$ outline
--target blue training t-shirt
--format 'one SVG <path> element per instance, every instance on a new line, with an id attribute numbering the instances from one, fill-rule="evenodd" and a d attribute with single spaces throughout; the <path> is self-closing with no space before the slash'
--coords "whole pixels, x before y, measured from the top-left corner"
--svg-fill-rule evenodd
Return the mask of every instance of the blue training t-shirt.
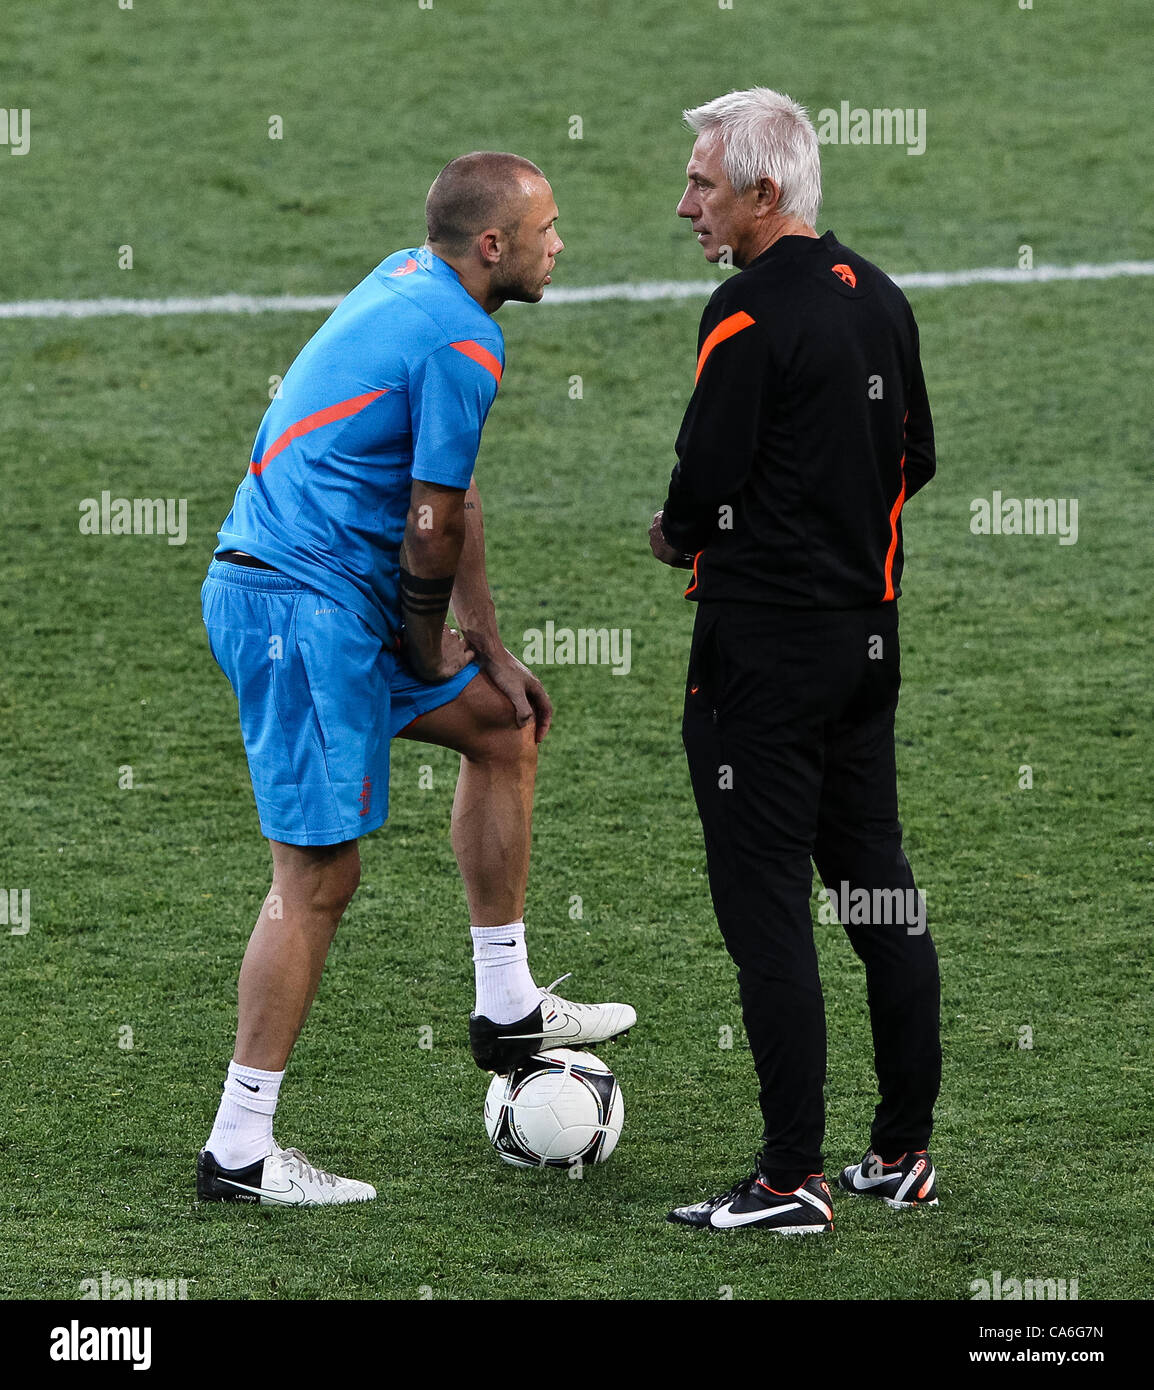
<path id="1" fill-rule="evenodd" d="M 500 328 L 461 285 L 456 270 L 424 247 L 395 253 L 380 264 L 342 302 L 297 356 L 260 424 L 250 467 L 218 536 L 218 551 L 234 549 L 249 553 L 357 613 L 391 647 L 399 630 L 399 549 L 406 524 L 412 479 L 465 489 L 470 483 L 484 423 L 504 369 L 504 342 Z"/>

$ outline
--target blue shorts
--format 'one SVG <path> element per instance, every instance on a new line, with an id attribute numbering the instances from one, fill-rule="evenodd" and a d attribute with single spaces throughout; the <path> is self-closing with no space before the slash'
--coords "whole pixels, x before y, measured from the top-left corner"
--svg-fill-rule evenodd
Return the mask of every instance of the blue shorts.
<path id="1" fill-rule="evenodd" d="M 278 572 L 213 560 L 201 590 L 203 617 L 212 654 L 228 678 L 238 701 L 241 727 L 262 833 L 270 839 L 297 845 L 330 845 L 357 838 L 379 827 L 388 816 L 390 740 L 416 718 L 453 700 L 480 671 L 472 662 L 447 683 L 432 685 L 417 681 L 358 616 L 288 576 Z"/>

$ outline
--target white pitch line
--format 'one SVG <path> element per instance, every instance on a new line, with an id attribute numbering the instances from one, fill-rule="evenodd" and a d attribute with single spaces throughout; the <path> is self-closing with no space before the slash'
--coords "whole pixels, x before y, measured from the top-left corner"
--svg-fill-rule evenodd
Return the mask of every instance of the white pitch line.
<path id="1" fill-rule="evenodd" d="M 1154 261 L 1121 261 L 1101 264 L 1083 263 L 1066 266 L 1041 265 L 1028 270 L 996 267 L 944 272 L 912 272 L 892 277 L 901 288 L 944 288 L 988 283 L 997 284 L 1037 283 L 1059 281 L 1096 280 L 1129 277 L 1154 277 Z"/>
<path id="2" fill-rule="evenodd" d="M 37 300 L 0 303 L 0 319 L 86 318 L 120 316 L 147 317 L 186 314 L 256 314 L 270 312 L 329 312 L 341 302 L 343 295 L 269 296 L 227 294 L 201 298 L 189 297 L 154 299 L 105 298 L 84 300 Z M 1121 261 L 1110 263 L 1084 263 L 1065 266 L 1042 265 L 1029 269 L 991 267 L 952 271 L 917 271 L 893 276 L 902 289 L 935 289 L 983 284 L 1023 284 L 1154 276 L 1154 261 Z M 548 291 L 542 303 L 556 305 L 617 301 L 649 302 L 701 298 L 710 295 L 723 281 L 665 281 L 555 288 Z"/>
<path id="3" fill-rule="evenodd" d="M 0 303 L 0 319 L 35 318 L 84 318 L 117 316 L 152 317 L 179 314 L 224 314 L 299 311 L 330 311 L 340 303 L 343 295 L 265 297 L 233 294 L 200 298 L 137 299 L 107 298 L 84 300 L 47 300 Z"/>

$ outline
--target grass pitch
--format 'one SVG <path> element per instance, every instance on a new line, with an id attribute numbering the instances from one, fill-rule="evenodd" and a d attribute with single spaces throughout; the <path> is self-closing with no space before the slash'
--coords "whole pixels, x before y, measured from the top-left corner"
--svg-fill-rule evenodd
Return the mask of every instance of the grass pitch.
<path id="1" fill-rule="evenodd" d="M 1081 1298 L 1150 1297 L 1150 1236 L 1139 1187 L 1151 1140 L 1148 1015 L 1150 530 L 1149 281 L 1112 281 L 913 293 L 939 444 L 939 478 L 908 507 L 899 762 L 906 841 L 942 958 L 945 1073 L 935 1144 L 942 1208 L 902 1215 L 841 1199 L 834 1237 L 801 1245 L 707 1238 L 663 1223 L 669 1206 L 728 1187 L 751 1157 L 759 1126 L 732 971 L 713 921 L 677 722 L 692 609 L 644 543 L 690 387 L 698 303 L 505 308 L 509 366 L 479 459 L 492 582 L 507 645 L 542 623 L 631 630 L 632 668 L 543 667 L 558 719 L 542 753 L 528 919 L 537 978 L 574 971 L 573 995 L 630 999 L 641 1019 L 628 1042 L 602 1049 L 626 1093 L 626 1128 L 613 1161 L 578 1180 L 505 1168 L 487 1147 L 480 1117 L 485 1081 L 466 1051 L 471 982 L 466 910 L 446 836 L 456 759 L 438 749 L 395 744 L 390 824 L 363 844 L 364 882 L 342 927 L 278 1112 L 278 1134 L 328 1166 L 377 1183 L 371 1207 L 304 1214 L 196 1207 L 191 1162 L 209 1127 L 232 1039 L 236 969 L 268 879 L 230 694 L 204 643 L 196 593 L 269 391 L 321 318 L 315 315 L 0 322 L 1 456 L 10 537 L 1 684 L 2 886 L 31 892 L 30 931 L 0 938 L 0 1294 L 69 1299 L 100 1272 L 187 1279 L 192 1299 L 757 1298 L 968 1299 L 975 1278 L 1079 1278 Z M 809 104 L 926 108 L 927 152 L 827 146 L 825 227 L 891 271 L 1016 263 L 1023 243 L 1043 262 L 1103 261 L 1150 254 L 1152 214 L 1137 185 L 1152 118 L 1138 94 L 1151 56 L 1140 4 L 973 5 L 959 15 L 929 4 L 761 5 L 447 3 L 399 6 L 367 29 L 363 5 L 246 9 L 217 1 L 92 10 L 46 2 L 17 15 L 0 98 L 33 112 L 29 155 L 0 158 L 2 298 L 346 290 L 388 251 L 420 240 L 420 201 L 437 166 L 469 147 L 515 148 L 542 163 L 562 207 L 559 285 L 704 275 L 697 247 L 672 214 L 688 149 L 680 107 L 758 80 Z M 817 927 L 830 1030 L 827 1173 L 861 1154 L 874 1100 L 862 971 L 838 928 Z M 187 499 L 189 542 L 79 535 L 78 503 L 102 492 Z M 1079 541 L 970 534 L 970 502 L 993 493 L 1079 499 Z"/>

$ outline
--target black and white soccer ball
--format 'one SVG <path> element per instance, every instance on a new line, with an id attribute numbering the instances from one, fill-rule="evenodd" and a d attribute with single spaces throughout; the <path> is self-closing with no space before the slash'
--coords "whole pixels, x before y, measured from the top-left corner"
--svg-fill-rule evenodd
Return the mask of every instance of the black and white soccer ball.
<path id="1" fill-rule="evenodd" d="M 484 1123 L 492 1145 L 503 1160 L 513 1166 L 571 1168 L 579 1164 L 607 1161 L 617 1145 L 624 1119 L 624 1100 L 615 1076 L 603 1062 L 588 1052 L 557 1048 L 533 1056 L 505 1075 L 496 1075 L 489 1086 L 484 1109 Z"/>

